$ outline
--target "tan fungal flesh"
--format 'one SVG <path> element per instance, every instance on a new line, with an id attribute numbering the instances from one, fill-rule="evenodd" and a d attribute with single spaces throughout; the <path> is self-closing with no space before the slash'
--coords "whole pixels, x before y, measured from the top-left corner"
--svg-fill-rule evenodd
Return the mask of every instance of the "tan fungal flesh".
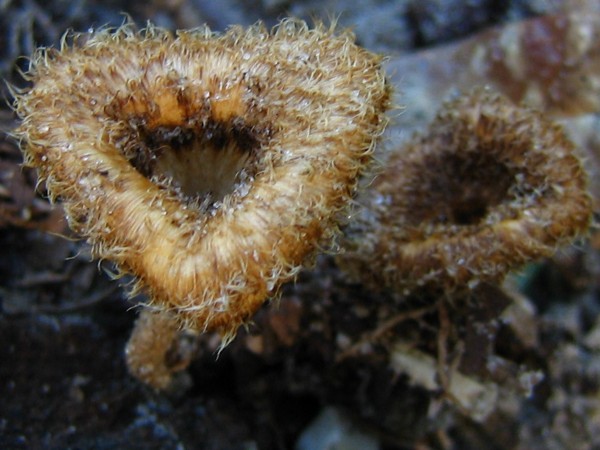
<path id="1" fill-rule="evenodd" d="M 271 32 L 258 25 L 247 30 L 236 26 L 221 36 L 204 29 L 173 34 L 152 27 L 140 33 L 129 27 L 74 37 L 74 44 L 39 52 L 33 59 L 30 74 L 34 87 L 16 99 L 17 110 L 23 121 L 19 131 L 28 164 L 37 168 L 53 198 L 62 199 L 71 227 L 88 238 L 97 257 L 113 260 L 123 272 L 137 276 L 138 288 L 147 291 L 152 309 L 168 311 L 182 326 L 198 330 L 217 329 L 227 338 L 317 250 L 333 238 L 339 216 L 353 195 L 358 178 L 369 161 L 373 147 L 384 126 L 389 94 L 380 65 L 381 58 L 357 47 L 348 33 L 337 34 L 321 25 L 311 30 L 302 22 L 284 21 Z"/>
<path id="2" fill-rule="evenodd" d="M 358 201 L 364 206 L 349 226 L 344 243 L 348 251 L 339 257 L 340 263 L 358 278 L 375 287 L 387 286 L 405 292 L 424 287 L 445 291 L 472 287 L 481 281 L 498 282 L 512 269 L 534 259 L 550 255 L 557 247 L 585 231 L 591 220 L 591 202 L 586 187 L 586 176 L 572 144 L 557 125 L 543 119 L 539 113 L 511 104 L 508 100 L 480 89 L 446 104 L 424 135 L 417 136 L 406 145 L 393 151 L 381 173 Z"/>

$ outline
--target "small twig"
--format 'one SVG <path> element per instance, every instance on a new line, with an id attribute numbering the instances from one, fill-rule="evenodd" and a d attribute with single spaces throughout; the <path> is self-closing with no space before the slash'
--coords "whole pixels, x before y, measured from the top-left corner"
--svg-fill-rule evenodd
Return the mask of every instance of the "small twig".
<path id="1" fill-rule="evenodd" d="M 49 272 L 48 271 L 24 277 L 16 282 L 14 286 L 28 288 L 37 286 L 45 284 L 52 284 L 61 283 L 67 281 L 71 277 L 71 273 L 63 273 Z"/>
<path id="2" fill-rule="evenodd" d="M 420 318 L 426 314 L 434 311 L 437 306 L 437 303 L 425 307 L 409 311 L 405 311 L 395 315 L 376 328 L 373 332 L 366 333 L 354 344 L 349 347 L 336 357 L 336 361 L 339 362 L 358 353 L 360 349 L 364 344 L 374 342 L 381 338 L 384 334 L 402 322 L 409 320 L 415 320 Z"/>
<path id="3" fill-rule="evenodd" d="M 447 309 L 445 304 L 442 300 L 438 305 L 439 330 L 437 338 L 437 347 L 438 359 L 437 357 L 438 374 L 440 385 L 447 394 L 450 390 L 450 382 L 451 374 L 448 373 L 448 364 L 447 366 L 448 351 L 447 346 L 450 327 L 450 323 Z"/>
<path id="4" fill-rule="evenodd" d="M 437 364 L 437 370 L 439 379 L 439 383 L 442 389 L 442 398 L 444 398 L 457 408 L 460 413 L 466 416 L 471 416 L 470 411 L 466 408 L 458 397 L 451 391 L 452 376 L 458 369 L 458 365 L 462 356 L 462 352 L 459 352 L 453 360 L 449 368 L 448 363 L 448 341 L 451 329 L 451 325 L 446 304 L 444 301 L 439 301 L 438 306 L 439 330 L 437 338 L 437 349 L 438 353 Z"/>
<path id="5" fill-rule="evenodd" d="M 76 312 L 95 306 L 119 289 L 119 286 L 113 284 L 104 289 L 94 293 L 80 300 L 70 301 L 65 304 L 57 306 L 50 305 L 33 307 L 28 311 L 20 311 L 16 313 L 3 313 L 13 316 L 22 316 L 36 314 L 44 314 L 55 315 L 66 314 Z"/>

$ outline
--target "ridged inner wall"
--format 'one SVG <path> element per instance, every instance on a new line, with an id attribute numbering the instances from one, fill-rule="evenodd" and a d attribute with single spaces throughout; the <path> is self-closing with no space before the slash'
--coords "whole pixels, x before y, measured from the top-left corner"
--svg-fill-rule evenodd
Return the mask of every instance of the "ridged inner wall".
<path id="1" fill-rule="evenodd" d="M 234 113 L 225 120 L 217 120 L 209 102 L 198 106 L 184 97 L 178 97 L 175 106 L 171 105 L 169 109 L 155 105 L 146 113 L 114 117 L 120 124 L 121 137 L 115 140 L 117 148 L 140 173 L 157 184 L 172 189 L 194 203 L 207 206 L 213 206 L 239 189 L 245 192 L 258 171 L 261 150 L 268 132 L 256 125 L 251 126 Z"/>
<path id="2" fill-rule="evenodd" d="M 259 144 L 250 131 L 241 126 L 213 123 L 188 127 L 161 127 L 154 129 L 143 128 L 132 131 L 133 151 L 128 150 L 130 163 L 145 176 L 159 183 L 165 183 L 180 191 L 186 196 L 213 203 L 232 193 L 238 184 L 247 182 L 254 176 L 256 157 L 259 150 Z"/>

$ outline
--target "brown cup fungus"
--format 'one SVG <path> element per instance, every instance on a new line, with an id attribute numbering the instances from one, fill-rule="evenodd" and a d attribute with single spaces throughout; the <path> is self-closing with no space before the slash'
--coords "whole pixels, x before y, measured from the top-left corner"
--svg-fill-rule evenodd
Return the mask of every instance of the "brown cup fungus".
<path id="1" fill-rule="evenodd" d="M 28 75 L 34 86 L 16 98 L 15 105 L 22 122 L 17 132 L 28 165 L 36 167 L 52 198 L 62 201 L 71 227 L 89 241 L 96 257 L 114 261 L 121 272 L 135 275 L 137 289 L 148 293 L 148 309 L 157 313 L 155 320 L 139 320 L 149 327 L 174 320 L 178 328 L 219 331 L 226 342 L 285 281 L 293 278 L 303 263 L 334 238 L 340 217 L 355 192 L 357 180 L 370 160 L 373 148 L 385 125 L 389 93 L 381 66 L 382 58 L 354 45 L 352 34 L 319 25 L 310 30 L 303 21 L 286 20 L 270 31 L 259 25 L 248 28 L 233 27 L 223 34 L 214 34 L 207 28 L 171 33 L 151 26 L 139 33 L 129 24 L 112 32 L 108 30 L 72 36 L 72 44 L 63 43 L 60 50 L 42 49 L 33 57 Z M 173 333 L 172 323 L 164 328 Z"/>
<path id="2" fill-rule="evenodd" d="M 514 105 L 504 98 L 482 90 L 477 90 L 445 105 L 428 130 L 392 152 L 380 174 L 358 200 L 362 206 L 346 230 L 345 253 L 339 257 L 340 264 L 356 277 L 372 287 L 387 286 L 404 293 L 423 288 L 445 291 L 475 287 L 480 281 L 499 282 L 508 271 L 533 259 L 551 255 L 557 247 L 586 230 L 591 218 L 591 201 L 586 189 L 586 176 L 570 142 L 559 127 L 541 117 L 539 113 Z"/>

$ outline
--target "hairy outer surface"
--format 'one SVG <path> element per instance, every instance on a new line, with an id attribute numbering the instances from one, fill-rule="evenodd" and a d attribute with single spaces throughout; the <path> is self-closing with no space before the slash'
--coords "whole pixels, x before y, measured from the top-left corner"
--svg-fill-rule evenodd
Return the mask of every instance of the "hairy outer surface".
<path id="1" fill-rule="evenodd" d="M 424 286 L 447 291 L 475 286 L 480 281 L 498 282 L 512 269 L 534 259 L 551 255 L 557 246 L 567 242 L 586 230 L 591 218 L 591 201 L 586 188 L 586 176 L 579 160 L 574 154 L 574 146 L 564 135 L 560 127 L 543 119 L 539 113 L 514 105 L 504 98 L 479 89 L 446 105 L 423 136 L 417 136 L 405 146 L 394 151 L 379 176 L 359 200 L 364 206 L 346 232 L 346 253 L 339 257 L 341 264 L 358 278 L 375 287 L 386 285 L 405 293 Z"/>
<path id="2" fill-rule="evenodd" d="M 33 58 L 29 74 L 34 86 L 16 98 L 16 109 L 23 122 L 17 132 L 28 164 L 37 168 L 53 199 L 62 200 L 71 227 L 89 240 L 97 257 L 114 261 L 122 272 L 136 275 L 138 288 L 148 292 L 150 308 L 171 314 L 182 327 L 201 331 L 215 329 L 228 339 L 283 282 L 293 277 L 304 262 L 335 236 L 339 217 L 355 192 L 357 180 L 370 160 L 374 145 L 384 128 L 389 95 L 379 57 L 354 45 L 351 33 L 338 33 L 321 25 L 311 30 L 303 22 L 287 20 L 270 31 L 259 25 L 247 29 L 233 27 L 220 36 L 205 28 L 173 34 L 153 27 L 137 32 L 130 26 L 74 36 L 72 44 L 63 43 L 61 50 L 40 50 Z"/>

